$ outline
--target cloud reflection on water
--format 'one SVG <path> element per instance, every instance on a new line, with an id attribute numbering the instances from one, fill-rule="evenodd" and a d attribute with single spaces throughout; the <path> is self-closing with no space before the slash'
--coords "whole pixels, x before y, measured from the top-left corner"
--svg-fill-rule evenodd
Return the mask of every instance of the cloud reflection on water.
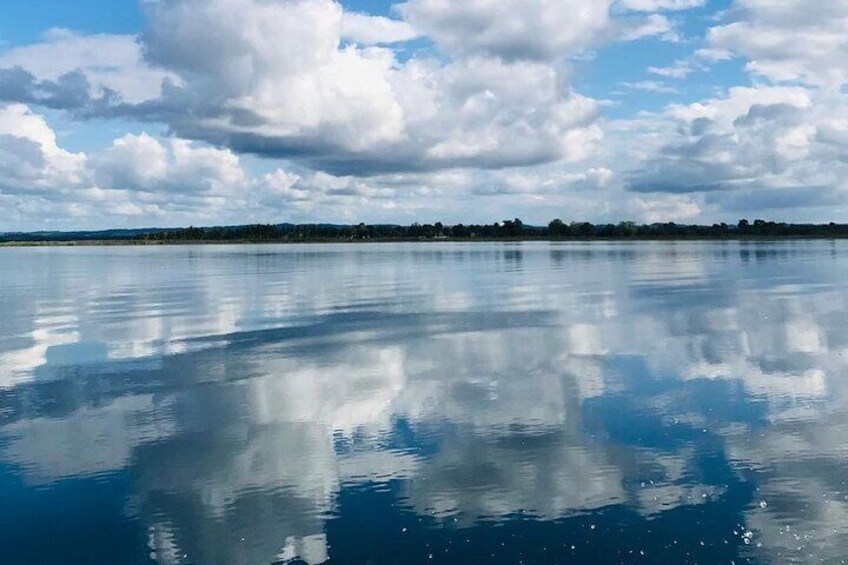
<path id="1" fill-rule="evenodd" d="M 398 507 L 450 527 L 470 528 L 518 517 L 550 522 L 625 507 L 648 521 L 678 508 L 736 504 L 745 524 L 727 524 L 743 556 L 830 558 L 848 550 L 848 540 L 836 536 L 848 511 L 839 463 L 844 461 L 848 396 L 842 383 L 848 349 L 845 282 L 847 249 L 839 243 L 792 243 L 487 245 L 189 249 L 15 251 L 31 271 L 4 271 L 0 283 L 19 299 L 2 301 L 9 314 L 0 342 L 0 459 L 13 464 L 29 485 L 46 486 L 68 478 L 130 473 L 126 513 L 146 526 L 154 559 L 164 563 L 225 557 L 228 562 L 267 562 L 299 556 L 314 564 L 333 553 L 327 522 L 341 518 L 338 500 L 348 488 L 390 489 Z M 760 490 L 742 502 L 730 494 L 738 486 L 716 469 L 724 465 L 736 480 Z"/>

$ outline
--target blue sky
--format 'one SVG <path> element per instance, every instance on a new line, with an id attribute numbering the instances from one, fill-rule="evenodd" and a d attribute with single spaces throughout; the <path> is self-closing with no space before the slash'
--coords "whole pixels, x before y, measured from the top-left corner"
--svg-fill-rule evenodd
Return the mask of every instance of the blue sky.
<path id="1" fill-rule="evenodd" d="M 848 0 L 835 0 L 813 11 L 803 0 L 573 0 L 553 4 L 538 0 L 475 0 L 467 2 L 360 0 L 181 0 L 73 0 L 20 3 L 1 0 L 0 5 L 0 209 L 8 230 L 262 221 L 488 221 L 517 216 L 539 223 L 556 216 L 571 220 L 734 221 L 741 215 L 800 221 L 846 221 L 848 122 L 845 100 L 848 59 Z"/>
<path id="2" fill-rule="evenodd" d="M 19 45 L 35 42 L 46 28 L 61 27 L 85 33 L 135 33 L 140 30 L 144 22 L 137 2 L 130 0 L 39 0 L 35 2 L 20 2 L 12 0 L 3 0 L 0 4 L 0 38 L 12 45 Z"/>

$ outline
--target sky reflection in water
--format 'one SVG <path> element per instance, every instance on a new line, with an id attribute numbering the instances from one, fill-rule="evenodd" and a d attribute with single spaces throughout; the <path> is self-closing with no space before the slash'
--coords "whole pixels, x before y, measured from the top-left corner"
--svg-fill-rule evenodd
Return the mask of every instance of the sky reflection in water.
<path id="1" fill-rule="evenodd" d="M 848 388 L 844 382 L 848 363 L 848 245 L 840 242 L 724 243 L 491 244 L 29 249 L 3 249 L 0 258 L 0 537 L 2 562 L 169 563 L 358 563 L 477 562 L 486 563 L 839 562 L 848 552 Z"/>

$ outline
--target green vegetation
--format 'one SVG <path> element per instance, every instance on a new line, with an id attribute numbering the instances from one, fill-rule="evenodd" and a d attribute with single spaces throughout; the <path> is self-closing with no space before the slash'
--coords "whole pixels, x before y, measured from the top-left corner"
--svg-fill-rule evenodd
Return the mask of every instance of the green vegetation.
<path id="1" fill-rule="evenodd" d="M 220 242 L 297 242 L 451 240 L 584 240 L 601 239 L 624 240 L 631 239 L 652 240 L 703 239 L 780 238 L 848 238 L 848 224 L 794 224 L 741 220 L 736 225 L 718 224 L 707 226 L 666 223 L 639 225 L 633 222 L 622 222 L 618 224 L 595 224 L 584 222 L 565 222 L 556 218 L 545 227 L 525 225 L 519 218 L 488 225 L 473 225 L 413 224 L 409 226 L 361 224 L 354 226 L 320 224 L 298 225 L 291 224 L 198 228 L 131 230 L 117 230 L 98 232 L 53 232 L 0 234 L 0 243 L 36 243 L 147 244 L 193 242 L 213 243 Z"/>
<path id="2" fill-rule="evenodd" d="M 848 237 L 848 225 L 793 225 L 756 220 L 753 224 L 744 219 L 737 225 L 718 224 L 711 226 L 679 225 L 675 223 L 643 225 L 627 222 L 616 224 L 567 223 L 557 219 L 545 227 L 527 226 L 519 218 L 489 225 L 473 225 L 413 224 L 409 226 L 360 224 L 356 226 L 308 225 L 262 225 L 227 228 L 191 228 L 139 235 L 143 241 L 352 241 L 361 240 L 438 240 L 561 239 L 673 239 L 704 238 L 715 239 L 747 237 Z"/>

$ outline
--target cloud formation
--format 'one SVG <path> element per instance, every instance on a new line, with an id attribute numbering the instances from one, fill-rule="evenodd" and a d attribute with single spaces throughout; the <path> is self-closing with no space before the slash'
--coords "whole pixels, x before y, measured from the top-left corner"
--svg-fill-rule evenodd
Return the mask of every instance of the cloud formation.
<path id="1" fill-rule="evenodd" d="M 706 4 L 706 0 L 619 0 L 619 6 L 630 10 L 638 11 L 651 12 L 665 10 L 674 11 L 691 9 L 701 7 Z"/>
<path id="2" fill-rule="evenodd" d="M 675 125 L 675 130 L 631 177 L 631 189 L 640 192 L 707 193 L 706 203 L 735 212 L 750 212 L 796 208 L 832 206 L 841 202 L 848 188 L 844 179 L 848 169 L 845 157 L 847 124 L 843 117 L 847 109 L 842 98 L 801 87 L 776 86 L 731 89 L 726 97 L 687 106 L 670 106 L 663 116 Z"/>
<path id="3" fill-rule="evenodd" d="M 237 156 L 229 151 L 203 147 L 194 147 L 189 141 L 173 139 L 165 144 L 146 134 L 138 136 L 128 135 L 113 142 L 112 146 L 96 159 L 95 165 L 100 185 L 120 189 L 156 192 L 160 190 L 176 191 L 179 186 L 187 193 L 226 194 L 245 183 L 245 174 Z"/>
<path id="4" fill-rule="evenodd" d="M 455 51 L 451 37 L 435 37 L 437 44 L 452 56 L 447 62 L 428 55 L 401 62 L 391 49 L 342 43 L 345 34 L 366 44 L 407 39 L 415 36 L 409 24 L 345 14 L 340 6 L 330 0 L 299 0 L 270 4 L 253 0 L 171 0 L 147 4 L 149 23 L 142 37 L 147 61 L 180 75 L 183 85 L 173 85 L 151 109 L 165 119 L 177 135 L 227 146 L 238 152 L 301 160 L 311 167 L 333 173 L 367 175 L 391 171 L 431 170 L 464 166 L 486 168 L 530 165 L 574 156 L 581 144 L 599 133 L 591 127 L 598 112 L 592 101 L 571 91 L 564 70 L 546 62 L 548 55 L 581 45 L 587 35 L 582 19 L 560 27 L 563 37 L 522 56 L 508 57 L 495 45 Z M 426 2 L 399 6 L 415 29 L 429 30 L 430 16 L 438 17 L 439 11 Z M 509 21 L 509 14 L 499 12 L 485 22 L 473 22 L 469 25 L 497 25 Z M 539 36 L 529 24 L 520 34 L 530 40 Z M 606 13 L 606 9 L 587 12 L 587 20 Z M 469 16 L 492 12 L 483 5 Z M 201 54 L 194 47 L 199 41 L 207 45 Z"/>
<path id="5" fill-rule="evenodd" d="M 611 0 L 588 2 L 580 0 L 505 0 L 471 0 L 460 3 L 449 2 L 445 0 L 411 0 L 396 6 L 404 18 L 430 37 L 445 51 L 455 56 L 477 56 L 494 57 L 509 61 L 543 61 L 556 59 L 588 47 L 599 38 L 609 24 L 609 9 Z"/>
<path id="6" fill-rule="evenodd" d="M 789 0 L 778 2 L 767 0 L 737 0 L 734 5 L 734 21 L 725 25 L 716 26 L 709 31 L 708 39 L 714 47 L 735 53 L 747 59 L 746 68 L 753 73 L 778 81 L 798 80 L 809 84 L 838 87 L 848 82 L 848 0 L 834 0 L 818 4 L 812 10 L 810 3 L 804 0 Z"/>
<path id="7" fill-rule="evenodd" d="M 14 104 L 0 108 L 0 185 L 5 193 L 13 193 L 25 192 L 34 193 L 45 192 L 65 186 L 76 186 L 83 181 L 87 156 L 66 151 L 58 146 L 55 134 L 43 118 L 32 112 L 26 105 Z"/>
<path id="8" fill-rule="evenodd" d="M 123 101 L 133 104 L 157 98 L 161 95 L 161 85 L 165 79 L 177 80 L 175 76 L 165 70 L 153 67 L 144 60 L 141 45 L 133 36 L 104 34 L 86 36 L 66 29 L 51 29 L 44 33 L 40 42 L 0 52 L 0 93 L 4 93 L 4 98 L 11 98 L 5 89 L 28 88 L 33 100 L 19 100 L 25 102 L 36 101 L 40 93 L 59 107 L 74 107 L 110 94 L 118 95 Z"/>
<path id="9" fill-rule="evenodd" d="M 144 26 L 137 35 L 88 35 L 61 29 L 47 30 L 36 43 L 0 49 L 0 103 L 5 113 L 23 111 L 43 122 L 85 120 L 85 126 L 116 130 L 99 148 L 84 148 L 11 133 L 2 146 L 3 205 L 35 210 L 31 194 L 38 187 L 41 216 L 76 224 L 102 204 L 87 198 L 122 195 L 139 215 L 159 210 L 148 222 L 202 220 L 214 209 L 220 222 L 251 212 L 251 219 L 337 220 L 364 209 L 368 220 L 399 221 L 431 220 L 429 213 L 482 222 L 525 213 L 532 222 L 547 221 L 551 208 L 572 220 L 731 220 L 740 210 L 794 212 L 792 219 L 813 218 L 842 195 L 845 163 L 848 2 L 839 0 L 809 11 L 800 0 L 776 4 L 765 0 L 738 0 L 720 14 L 701 0 L 532 0 L 519 2 L 411 0 L 393 5 L 388 16 L 353 11 L 333 0 L 143 0 Z M 642 76 L 587 85 L 587 77 L 618 67 L 605 51 L 632 42 L 634 54 L 653 42 L 668 42 L 674 57 L 641 60 Z M 693 85 L 717 79 L 738 66 L 736 83 L 721 79 L 709 92 L 692 97 Z M 227 194 L 230 209 L 208 205 Z M 595 171 L 606 171 L 603 182 L 588 181 Z M 132 136 L 119 131 L 125 123 L 134 123 Z M 39 216 L 20 213 L 20 226 Z M 71 203 L 81 215 L 67 216 Z M 650 111 L 637 107 L 651 99 Z"/>

